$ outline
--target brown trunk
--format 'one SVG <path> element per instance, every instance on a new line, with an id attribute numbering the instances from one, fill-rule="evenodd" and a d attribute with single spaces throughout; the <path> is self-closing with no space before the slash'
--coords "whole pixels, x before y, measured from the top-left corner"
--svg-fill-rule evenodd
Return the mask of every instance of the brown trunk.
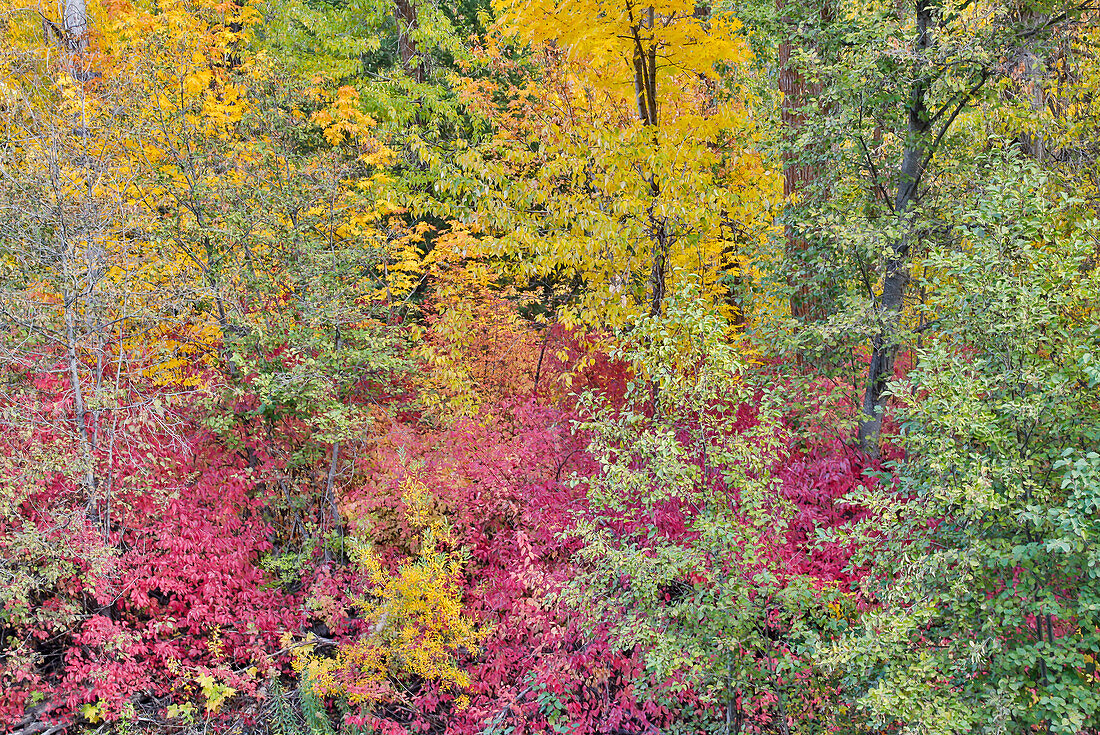
<path id="1" fill-rule="evenodd" d="M 1034 120 L 1040 121 L 1047 107 L 1048 99 L 1044 68 L 1050 68 L 1049 59 L 1041 59 L 1032 48 L 1026 45 L 1019 49 L 1015 65 L 1011 72 L 1013 84 L 1008 94 L 1027 103 Z M 1040 128 L 1033 130 L 1025 130 L 1018 135 L 1022 151 L 1041 162 L 1047 157 L 1047 148 L 1044 134 Z M 1021 13 L 1020 21 L 1023 26 L 1037 27 L 1049 21 L 1049 16 L 1029 9 Z"/>
<path id="2" fill-rule="evenodd" d="M 864 416 L 857 435 L 863 450 L 877 457 L 888 383 L 893 377 L 895 360 L 900 346 L 897 337 L 909 274 L 908 258 L 913 236 L 909 213 L 911 208 L 917 201 L 924 168 L 927 162 L 929 146 L 927 138 L 930 125 L 926 99 L 930 81 L 921 75 L 913 81 L 908 102 L 908 122 L 904 153 L 899 171 L 894 209 L 900 232 L 890 246 L 884 273 L 882 291 L 877 308 L 877 326 L 872 338 L 872 353 L 863 405 Z M 932 6 L 930 0 L 918 0 L 916 6 L 918 34 L 914 50 L 918 59 L 926 53 L 931 43 Z"/>
<path id="3" fill-rule="evenodd" d="M 639 119 L 646 125 L 656 126 L 658 121 L 656 93 L 656 48 L 651 39 L 644 36 L 645 32 L 652 31 L 654 20 L 654 10 L 650 6 L 639 19 L 635 19 L 632 6 L 629 13 L 634 48 L 633 59 L 635 75 L 634 82 Z"/>
<path id="4" fill-rule="evenodd" d="M 402 65 L 405 71 L 414 81 L 422 84 L 425 80 L 425 75 L 423 61 L 417 55 L 418 50 L 415 39 L 410 34 L 418 29 L 417 10 L 413 0 L 394 0 L 394 13 L 398 31 L 398 44 Z"/>
<path id="5" fill-rule="evenodd" d="M 779 46 L 779 75 L 778 84 L 781 95 L 782 135 L 788 144 L 784 150 L 784 197 L 788 204 L 801 196 L 806 188 L 820 177 L 821 171 L 816 162 L 805 162 L 801 152 L 792 150 L 793 141 L 797 139 L 806 121 L 804 107 L 821 97 L 822 88 L 820 81 L 809 80 L 791 57 L 800 44 L 794 28 L 798 20 L 787 14 L 780 21 L 789 29 Z M 803 319 L 823 316 L 821 300 L 806 283 L 803 275 L 794 270 L 789 277 L 790 286 L 794 289 L 790 302 L 792 316 Z M 785 246 L 787 254 L 797 262 L 802 259 L 797 257 L 808 249 L 807 242 L 788 221 L 785 230 Z M 823 23 L 831 20 L 832 12 L 830 0 L 821 0 L 820 19 Z M 777 0 L 777 9 L 781 12 L 790 7 L 792 0 Z M 799 16 L 807 14 L 806 0 L 793 0 L 804 3 L 797 8 Z"/>

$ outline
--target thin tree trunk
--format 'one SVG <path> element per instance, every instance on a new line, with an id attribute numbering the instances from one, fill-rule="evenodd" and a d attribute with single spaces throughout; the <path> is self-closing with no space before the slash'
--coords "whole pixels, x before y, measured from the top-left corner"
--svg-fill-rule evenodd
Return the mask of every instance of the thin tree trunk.
<path id="1" fill-rule="evenodd" d="M 777 695 L 778 699 L 777 704 L 777 726 L 779 735 L 790 735 L 790 731 L 787 719 L 788 717 L 786 702 L 785 689 L 781 686 L 777 690 Z"/>
<path id="2" fill-rule="evenodd" d="M 67 370 L 73 397 L 74 420 L 78 437 L 78 447 L 82 464 L 82 483 L 85 488 L 88 515 L 94 520 L 98 519 L 97 483 L 94 471 L 94 450 L 92 433 L 81 380 L 76 328 L 77 315 L 73 294 L 66 295 L 65 316 L 67 359 Z"/>
<path id="3" fill-rule="evenodd" d="M 335 493 L 335 482 L 341 446 L 340 441 L 334 441 L 331 448 L 331 459 L 327 475 L 324 499 L 325 508 L 324 512 L 327 516 L 327 525 L 334 534 L 340 531 L 341 519 Z M 324 561 L 333 561 L 332 547 L 326 542 L 324 546 Z"/>
<path id="4" fill-rule="evenodd" d="M 926 77 L 920 76 L 913 82 L 908 103 L 907 139 L 900 168 L 894 209 L 900 233 L 890 246 L 884 274 L 882 291 L 877 310 L 877 323 L 872 339 L 872 353 L 863 405 L 864 416 L 858 434 L 861 448 L 874 456 L 878 455 L 887 386 L 892 377 L 899 344 L 897 336 L 909 274 L 908 256 L 912 243 L 913 231 L 909 216 L 911 207 L 917 200 L 928 148 L 927 135 L 930 125 L 926 99 L 929 83 Z M 918 60 L 930 46 L 931 4 L 929 0 L 918 0 L 916 7 L 918 34 L 915 50 Z"/>
<path id="5" fill-rule="evenodd" d="M 334 534 L 340 531 L 342 521 L 340 515 L 335 490 L 335 481 L 338 468 L 339 456 L 341 448 L 341 442 L 337 440 L 332 443 L 330 464 L 327 475 L 324 497 L 324 512 L 327 516 L 328 526 Z M 339 326 L 335 327 L 334 353 L 338 353 L 341 348 L 342 336 Z M 333 557 L 330 544 L 324 543 L 324 561 L 332 561 Z"/>
<path id="6" fill-rule="evenodd" d="M 648 126 L 656 126 L 658 121 L 656 93 L 657 89 L 656 78 L 656 48 L 651 39 L 648 46 L 642 32 L 652 31 L 654 20 L 654 9 L 650 6 L 644 13 L 644 17 L 635 19 L 633 5 L 629 11 L 632 28 L 632 40 L 634 44 L 633 59 L 635 73 L 634 81 L 639 120 Z"/>
<path id="7" fill-rule="evenodd" d="M 81 464 L 81 484 L 85 491 L 86 515 L 95 527 L 101 524 L 99 489 L 100 483 L 95 471 L 96 425 L 90 410 L 81 375 L 80 339 L 83 334 L 92 334 L 99 338 L 99 324 L 96 318 L 96 288 L 103 271 L 103 253 L 89 230 L 99 227 L 102 214 L 97 207 L 88 182 L 83 203 L 88 208 L 82 217 L 70 222 L 61 203 L 67 195 L 61 164 L 62 150 L 55 144 L 51 149 L 50 180 L 61 241 L 59 251 L 64 310 L 64 334 L 66 369 L 73 397 L 73 416 L 77 437 L 77 449 Z M 65 33 L 69 33 L 69 22 L 85 24 L 76 28 L 86 30 L 86 17 L 82 22 L 83 2 L 71 7 L 67 2 L 64 8 Z M 82 101 L 78 128 L 86 128 L 85 110 Z M 93 396 L 98 395 L 101 387 L 97 369 L 97 378 L 94 383 Z M 91 160 L 85 138 L 82 159 Z M 78 326 L 82 321 L 85 331 L 81 332 Z M 102 344 L 100 339 L 99 350 L 102 356 Z M 83 300 L 83 319 L 80 306 Z M 83 240 L 83 249 L 78 245 Z"/>
<path id="8" fill-rule="evenodd" d="M 544 327 L 544 334 L 539 353 L 533 389 L 533 397 L 538 398 L 538 391 L 544 358 L 552 326 L 549 322 Z"/>
<path id="9" fill-rule="evenodd" d="M 666 227 L 664 223 L 651 216 L 651 222 L 653 229 L 652 237 L 653 241 L 650 280 L 651 299 L 650 304 L 650 316 L 659 316 L 662 311 L 663 302 L 666 295 L 669 249 L 669 239 Z"/>

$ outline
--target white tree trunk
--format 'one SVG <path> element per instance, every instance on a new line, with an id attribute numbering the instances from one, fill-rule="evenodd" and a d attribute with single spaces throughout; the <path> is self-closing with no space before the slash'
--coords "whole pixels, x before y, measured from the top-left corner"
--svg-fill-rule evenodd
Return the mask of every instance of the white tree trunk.
<path id="1" fill-rule="evenodd" d="M 65 40 L 70 50 L 75 51 L 81 50 L 86 46 L 88 24 L 86 4 L 86 0 L 63 0 L 62 17 L 62 29 L 65 35 Z"/>

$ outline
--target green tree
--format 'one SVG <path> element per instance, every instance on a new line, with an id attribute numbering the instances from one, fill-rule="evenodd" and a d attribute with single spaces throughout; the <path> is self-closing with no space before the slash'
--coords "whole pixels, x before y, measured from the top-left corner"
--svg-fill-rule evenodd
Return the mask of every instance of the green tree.
<path id="1" fill-rule="evenodd" d="M 639 646 L 653 682 L 670 682 L 675 694 L 691 688 L 706 706 L 684 715 L 687 722 L 714 732 L 738 733 L 753 710 L 779 732 L 788 732 L 788 719 L 810 721 L 826 715 L 812 704 L 810 691 L 791 688 L 795 673 L 808 674 L 809 661 L 798 654 L 810 630 L 831 624 L 830 604 L 839 601 L 838 592 L 819 590 L 808 576 L 791 573 L 781 547 L 792 508 L 780 495 L 772 471 L 784 447 L 777 397 L 755 382 L 752 370 L 728 339 L 732 326 L 706 305 L 690 287 L 668 301 L 665 315 L 638 318 L 611 355 L 628 363 L 634 372 L 621 407 L 592 393 L 582 403 L 591 418 L 577 425 L 592 436 L 588 449 L 599 465 L 596 474 L 585 479 L 589 508 L 578 516 L 577 531 L 585 543 L 578 555 L 582 569 L 574 599 L 625 648 Z"/>
<path id="2" fill-rule="evenodd" d="M 866 499 L 877 509 L 866 563 L 873 564 L 879 606 L 864 614 L 849 635 L 823 650 L 820 661 L 843 672 L 859 708 L 874 727 L 899 726 L 908 732 L 1034 732 L 1081 733 L 1100 724 L 1095 655 L 1100 648 L 1100 559 L 1094 539 L 1100 529 L 1099 420 L 1096 306 L 1100 301 L 1100 274 L 1095 265 L 1095 214 L 1060 193 L 1054 181 L 1013 150 L 986 158 L 982 187 L 958 195 L 955 226 L 926 257 L 918 283 L 935 286 L 936 300 L 926 307 L 940 320 L 905 382 L 891 384 L 891 393 L 902 405 L 901 439 L 908 458 L 896 466 L 900 486 L 887 497 Z"/>
<path id="3" fill-rule="evenodd" d="M 789 272 L 804 274 L 797 290 L 822 293 L 839 293 L 829 322 L 805 330 L 835 341 L 868 340 L 871 360 L 865 379 L 858 436 L 867 452 L 878 452 L 887 391 L 899 350 L 913 335 L 911 279 L 924 254 L 951 220 L 950 183 L 955 175 L 971 180 L 978 171 L 975 155 L 990 142 L 989 132 L 1009 119 L 1004 91 L 1017 86 L 1015 57 L 1021 48 L 1045 56 L 1090 19 L 1088 3 L 1009 3 L 993 0 L 976 3 L 947 0 L 916 0 L 909 2 L 838 6 L 831 16 L 801 17 L 816 51 L 802 54 L 800 73 L 822 85 L 819 100 L 800 101 L 799 142 L 809 154 L 798 157 L 799 165 L 816 167 L 818 186 L 802 188 L 793 229 L 816 247 L 788 249 L 792 257 L 771 277 L 773 289 L 788 288 Z M 776 35 L 766 24 L 757 32 Z"/>
<path id="4" fill-rule="evenodd" d="M 343 0 L 336 2 L 295 1 L 270 3 L 260 45 L 302 79 L 316 78 L 326 85 L 353 87 L 359 93 L 358 106 L 377 123 L 376 135 L 392 151 L 390 195 L 394 202 L 410 210 L 407 225 L 426 220 L 436 227 L 443 226 L 442 208 L 437 201 L 440 166 L 477 132 L 457 101 L 451 80 L 470 60 L 470 42 L 483 34 L 492 12 L 487 0 L 461 0 L 449 4 L 425 0 Z"/>

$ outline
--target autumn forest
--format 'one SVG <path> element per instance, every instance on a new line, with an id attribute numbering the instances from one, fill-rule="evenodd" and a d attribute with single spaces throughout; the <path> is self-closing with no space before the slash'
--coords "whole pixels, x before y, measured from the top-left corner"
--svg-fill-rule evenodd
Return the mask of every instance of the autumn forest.
<path id="1" fill-rule="evenodd" d="M 18 735 L 742 735 L 1097 735 L 1100 730 L 1100 12 L 1097 0 L 59 0 L 0 0 L 0 731 Z"/>

